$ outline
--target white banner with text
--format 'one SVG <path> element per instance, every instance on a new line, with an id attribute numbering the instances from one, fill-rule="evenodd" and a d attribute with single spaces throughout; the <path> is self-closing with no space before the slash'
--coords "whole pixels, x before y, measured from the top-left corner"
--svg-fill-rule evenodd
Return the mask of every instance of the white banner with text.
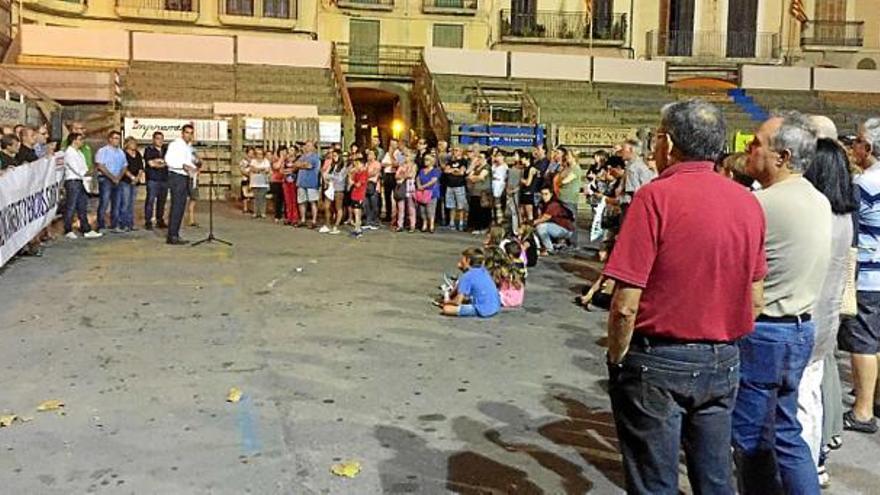
<path id="1" fill-rule="evenodd" d="M 63 177 L 63 168 L 59 168 L 59 163 L 63 166 L 63 154 L 59 153 L 54 156 L 5 170 L 0 177 L 0 266 L 2 266 L 49 225 L 55 215 L 59 200 Z"/>

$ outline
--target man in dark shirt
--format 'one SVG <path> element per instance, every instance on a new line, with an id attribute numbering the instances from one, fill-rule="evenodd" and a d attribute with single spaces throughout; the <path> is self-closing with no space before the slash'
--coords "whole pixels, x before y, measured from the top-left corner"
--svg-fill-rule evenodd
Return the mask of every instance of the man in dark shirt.
<path id="1" fill-rule="evenodd" d="M 18 137 L 13 134 L 8 134 L 0 137 L 0 170 L 5 170 L 17 166 L 21 164 L 17 157 L 20 144 Z"/>
<path id="2" fill-rule="evenodd" d="M 468 209 L 468 201 L 466 188 L 467 182 L 466 176 L 469 163 L 468 159 L 464 157 L 461 147 L 454 147 L 452 154 L 443 170 L 446 177 L 445 205 L 449 212 L 449 228 L 463 231 L 465 226 L 465 222 Z"/>
<path id="3" fill-rule="evenodd" d="M 26 127 L 21 130 L 20 139 L 20 147 L 17 156 L 19 163 L 30 163 L 38 160 L 38 156 L 34 149 L 37 141 L 37 134 L 35 130 L 28 127 Z"/>
<path id="4" fill-rule="evenodd" d="M 151 144 L 146 147 L 143 155 L 147 185 L 147 195 L 145 205 L 145 227 L 148 231 L 153 229 L 153 214 L 155 209 L 156 227 L 161 228 L 167 228 L 164 218 L 165 212 L 165 205 L 168 195 L 168 173 L 164 158 L 168 147 L 164 142 L 164 134 L 158 131 L 153 134 Z"/>
<path id="5" fill-rule="evenodd" d="M 546 155 L 546 151 L 542 145 L 536 145 L 533 151 L 533 165 L 537 170 L 537 174 L 534 179 L 536 182 L 536 186 L 540 192 L 540 189 L 544 184 L 544 176 L 549 166 L 550 162 Z M 536 196 L 536 201 L 540 200 L 540 198 Z M 552 183 L 547 185 L 552 187 Z"/>
<path id="6" fill-rule="evenodd" d="M 542 245 L 542 250 L 549 254 L 554 254 L 554 241 L 567 240 L 572 237 L 574 226 L 572 213 L 558 200 L 549 186 L 543 186 L 540 191 L 540 195 L 543 202 L 542 216 L 534 221 L 535 228 Z"/>

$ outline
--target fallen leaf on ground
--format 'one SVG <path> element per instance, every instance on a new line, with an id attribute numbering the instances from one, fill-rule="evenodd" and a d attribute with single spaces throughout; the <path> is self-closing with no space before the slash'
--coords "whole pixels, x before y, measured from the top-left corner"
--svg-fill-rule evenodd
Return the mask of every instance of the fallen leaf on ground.
<path id="1" fill-rule="evenodd" d="M 37 411 L 43 412 L 44 411 L 50 411 L 57 410 L 65 406 L 62 400 L 48 400 L 43 402 L 37 407 Z"/>
<path id="2" fill-rule="evenodd" d="M 4 415 L 0 416 L 0 427 L 8 427 L 18 418 L 17 415 L 12 414 L 10 415 Z"/>
<path id="3" fill-rule="evenodd" d="M 345 463 L 336 464 L 331 467 L 331 471 L 334 475 L 342 477 L 353 478 L 359 474 L 361 470 L 361 464 L 356 461 L 343 462 Z"/>
<path id="4" fill-rule="evenodd" d="M 233 403 L 236 403 L 240 401 L 242 396 L 242 392 L 238 387 L 234 387 L 229 390 L 226 401 Z"/>

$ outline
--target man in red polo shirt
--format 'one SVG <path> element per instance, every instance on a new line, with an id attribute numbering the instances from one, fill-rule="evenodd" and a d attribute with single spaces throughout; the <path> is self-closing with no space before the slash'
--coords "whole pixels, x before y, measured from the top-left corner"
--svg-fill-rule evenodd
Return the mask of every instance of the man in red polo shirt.
<path id="1" fill-rule="evenodd" d="M 678 452 L 682 443 L 687 459 L 689 480 L 695 493 L 732 494 L 731 419 L 739 376 L 739 352 L 735 341 L 752 331 L 763 300 L 763 280 L 767 272 L 764 246 L 765 218 L 756 198 L 736 183 L 713 172 L 713 163 L 724 148 L 727 127 L 719 108 L 699 100 L 675 102 L 664 107 L 654 144 L 659 177 L 636 193 L 604 274 L 617 281 L 608 322 L 609 393 L 624 461 L 628 494 L 678 493 Z"/>

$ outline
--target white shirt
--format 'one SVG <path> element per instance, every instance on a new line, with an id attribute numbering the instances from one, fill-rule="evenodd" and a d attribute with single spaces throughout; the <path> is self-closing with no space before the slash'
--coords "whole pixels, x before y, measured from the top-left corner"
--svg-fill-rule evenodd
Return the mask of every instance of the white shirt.
<path id="1" fill-rule="evenodd" d="M 181 175 L 188 175 L 187 170 L 183 167 L 186 165 L 190 167 L 194 167 L 193 159 L 194 153 L 192 147 L 181 138 L 177 138 L 169 145 L 165 156 L 165 160 L 168 171 L 174 173 Z"/>
<path id="2" fill-rule="evenodd" d="M 65 180 L 80 180 L 84 179 L 88 172 L 88 169 L 84 155 L 77 149 L 72 146 L 68 146 L 64 153 L 65 177 L 64 175 Z"/>
<path id="3" fill-rule="evenodd" d="M 268 160 L 264 158 L 261 160 L 255 159 L 250 162 L 250 188 L 268 188 L 269 186 L 268 178 L 267 174 L 271 168 L 271 166 Z"/>

